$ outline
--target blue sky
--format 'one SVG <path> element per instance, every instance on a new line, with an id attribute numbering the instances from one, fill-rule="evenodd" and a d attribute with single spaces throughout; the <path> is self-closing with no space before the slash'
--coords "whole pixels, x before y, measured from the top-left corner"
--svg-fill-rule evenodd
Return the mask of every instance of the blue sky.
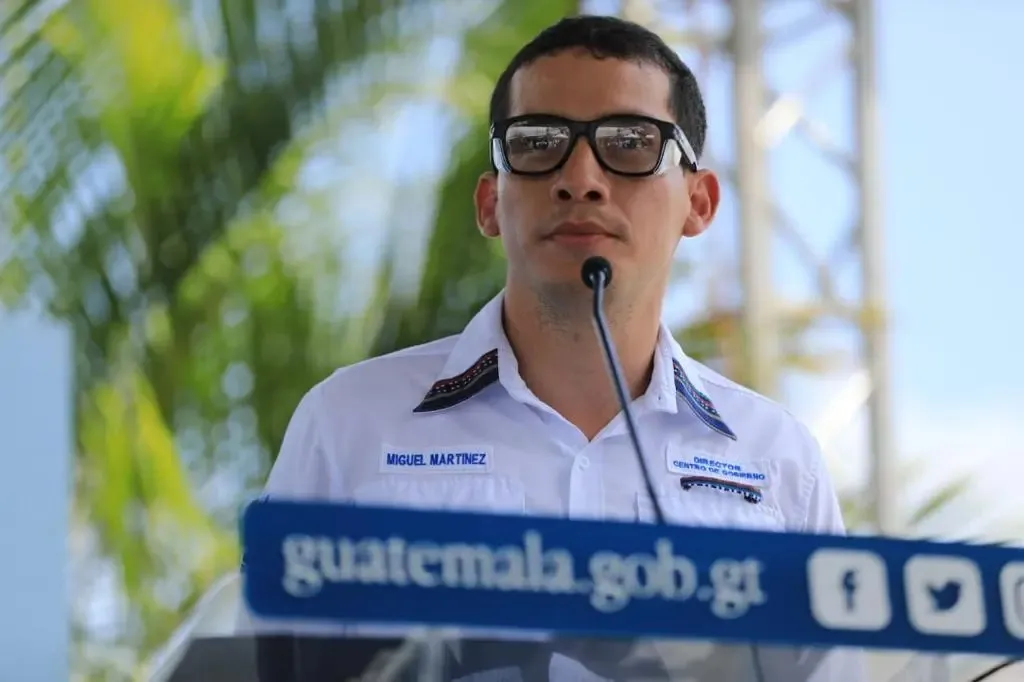
<path id="1" fill-rule="evenodd" d="M 878 52 L 882 112 L 884 205 L 889 299 L 892 317 L 892 358 L 896 411 L 894 423 L 902 456 L 925 456 L 928 469 L 955 469 L 974 474 L 994 506 L 1015 496 L 1006 494 L 1006 480 L 1019 480 L 1024 468 L 1020 445 L 1024 429 L 1016 419 L 1024 410 L 1024 368 L 1016 346 L 1021 331 L 1019 292 L 1024 291 L 1024 269 L 1018 264 L 1024 241 L 1018 210 L 1022 175 L 1016 166 L 1024 154 L 1024 138 L 1019 121 L 1022 104 L 1019 65 L 1024 64 L 1024 47 L 1017 27 L 1024 25 L 1024 3 L 1002 0 L 965 1 L 902 0 L 898 2 L 875 2 L 879 9 Z M 797 181 L 783 191 L 795 193 L 799 202 L 813 203 L 818 194 L 810 177 L 802 189 Z"/>
<path id="2" fill-rule="evenodd" d="M 878 3 L 878 47 L 888 288 L 892 325 L 892 359 L 895 412 L 893 421 L 901 457 L 919 457 L 925 473 L 957 471 L 974 475 L 990 509 L 1014 504 L 1019 519 L 1024 508 L 1006 492 L 1006 480 L 1019 480 L 1024 473 L 1021 445 L 1024 429 L 1017 421 L 1024 408 L 1024 368 L 1015 345 L 1022 326 L 1018 295 L 1024 288 L 1024 271 L 1018 263 L 1024 244 L 1016 202 L 1021 193 L 1018 160 L 1024 156 L 1024 136 L 1020 124 L 1021 97 L 1019 65 L 1024 64 L 1024 48 L 1017 27 L 1024 25 L 1024 4 L 1010 0 L 946 1 L 904 0 Z M 837 212 L 828 206 L 830 194 L 817 172 L 797 166 L 780 170 L 777 191 L 804 209 L 804 224 L 814 225 L 817 211 L 823 226 Z M 823 118 L 839 109 L 823 95 Z M 809 416 L 814 412 L 807 403 L 800 411 Z"/>
<path id="3" fill-rule="evenodd" d="M 917 0 L 881 3 L 880 56 L 885 153 L 885 210 L 888 240 L 889 289 L 894 321 L 893 358 L 898 427 L 905 448 L 932 448 L 943 457 L 976 472 L 998 499 L 1007 500 L 1006 480 L 1018 480 L 1024 472 L 1021 444 L 1024 431 L 1017 418 L 1024 410 L 1024 368 L 1017 347 L 1022 322 L 1020 292 L 1024 290 L 1024 271 L 1019 264 L 1024 245 L 1017 202 L 1021 194 L 1018 160 L 1024 156 L 1024 136 L 1020 124 L 1021 97 L 1019 65 L 1024 64 L 1024 47 L 1016 27 L 1024 25 L 1024 4 L 1006 0 L 962 1 L 937 3 Z"/>
<path id="4" fill-rule="evenodd" d="M 1000 496 L 1007 481 L 1024 477 L 1024 461 L 1018 445 L 1024 437 L 1016 416 L 1024 410 L 1024 363 L 1018 361 L 1015 347 L 1021 316 L 1016 292 L 1024 286 L 1024 269 L 1016 264 L 1024 245 L 1015 203 L 1019 194 L 1017 164 L 1024 155 L 1024 135 L 1017 120 L 1022 102 L 1016 65 L 1024 64 L 1024 45 L 1017 27 L 1024 26 L 1024 4 L 1008 0 L 904 0 L 878 3 L 878 53 L 883 142 L 883 173 L 888 285 L 892 319 L 892 354 L 896 434 L 901 457 L 924 457 L 924 470 L 944 476 L 955 470 L 975 474 L 989 499 L 1014 501 L 1012 495 Z M 816 164 L 813 153 L 788 139 L 772 158 L 773 195 L 797 217 L 811 241 L 819 247 L 837 233 L 836 222 L 848 217 L 842 180 Z M 781 50 L 768 64 L 777 83 L 797 82 L 819 56 L 830 54 L 827 31 L 813 50 Z M 846 113 L 838 80 L 810 103 L 811 111 L 842 133 Z M 863 448 L 855 433 L 834 455 L 839 475 L 863 476 Z M 723 93 L 717 92 L 713 77 L 708 93 L 713 140 L 726 140 L 730 131 Z M 715 235 L 695 247 L 698 253 L 729 253 L 732 229 L 727 208 Z M 787 396 L 800 416 L 813 420 L 824 395 L 821 386 Z M 783 260 L 780 284 L 785 291 L 799 291 L 794 269 Z M 0 411 L 19 407 L 19 397 L 0 385 Z M 24 416 L 43 425 L 45 413 Z"/>
<path id="5" fill-rule="evenodd" d="M 1020 65 L 1024 63 L 1024 48 L 1017 27 L 1024 25 L 1024 4 L 1005 0 L 945 3 L 941 13 L 935 2 L 927 12 L 925 0 L 885 4 L 882 20 L 886 157 L 886 208 L 889 240 L 890 290 L 897 322 L 895 348 L 901 397 L 941 409 L 953 402 L 1000 408 L 1024 405 L 1024 363 L 1019 359 L 1017 343 L 1022 319 L 1019 294 L 1024 288 L 1024 271 L 1019 264 L 1024 245 L 1019 209 L 1022 175 L 1018 164 L 1024 153 Z"/>

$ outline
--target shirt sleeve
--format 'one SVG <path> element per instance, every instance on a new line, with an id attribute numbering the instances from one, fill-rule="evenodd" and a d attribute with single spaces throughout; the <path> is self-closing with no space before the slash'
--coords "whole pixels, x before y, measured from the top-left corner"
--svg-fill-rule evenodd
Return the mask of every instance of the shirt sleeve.
<path id="1" fill-rule="evenodd" d="M 320 430 L 321 388 L 318 384 L 304 396 L 293 413 L 288 426 L 277 458 L 263 490 L 264 497 L 296 499 L 309 499 L 324 498 L 328 496 L 330 479 L 327 464 L 327 457 Z"/>
<path id="2" fill-rule="evenodd" d="M 277 458 L 263 490 L 263 498 L 303 500 L 324 499 L 329 498 L 331 479 L 329 475 L 328 458 L 320 429 L 321 389 L 319 385 L 308 392 L 299 403 L 290 420 Z M 254 634 L 274 632 L 287 632 L 309 629 L 301 624 L 282 622 L 269 623 L 263 622 L 248 610 L 244 596 L 245 560 L 243 556 L 240 574 L 242 585 L 235 621 L 235 634 Z"/>
<path id="3" fill-rule="evenodd" d="M 818 648 L 781 649 L 768 654 L 767 659 L 768 666 L 786 661 L 791 662 L 790 672 L 796 671 L 788 679 L 810 682 L 868 682 L 866 652 L 854 647 L 824 647 Z M 818 442 L 806 426 L 800 424 L 801 438 L 809 473 L 807 501 L 801 530 L 807 533 L 827 535 L 846 535 L 846 529 L 838 497 Z"/>
<path id="4" fill-rule="evenodd" d="M 800 428 L 809 474 L 806 484 L 809 488 L 802 527 L 803 532 L 819 534 L 846 535 L 846 529 L 838 497 L 825 463 L 819 444 L 807 428 L 801 424 Z"/>

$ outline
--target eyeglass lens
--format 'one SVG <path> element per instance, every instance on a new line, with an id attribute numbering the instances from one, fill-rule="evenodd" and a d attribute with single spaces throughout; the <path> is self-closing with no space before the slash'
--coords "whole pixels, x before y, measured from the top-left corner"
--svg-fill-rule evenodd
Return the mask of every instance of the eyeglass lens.
<path id="1" fill-rule="evenodd" d="M 593 132 L 593 149 L 601 161 L 614 171 L 639 174 L 652 172 L 658 164 L 663 144 L 662 135 L 658 126 L 648 121 L 623 119 L 603 122 Z M 551 122 L 535 122 L 526 121 L 513 124 L 508 129 L 505 136 L 507 160 L 513 171 L 527 173 L 540 173 L 549 171 L 557 166 L 571 153 L 572 131 L 568 125 Z"/>

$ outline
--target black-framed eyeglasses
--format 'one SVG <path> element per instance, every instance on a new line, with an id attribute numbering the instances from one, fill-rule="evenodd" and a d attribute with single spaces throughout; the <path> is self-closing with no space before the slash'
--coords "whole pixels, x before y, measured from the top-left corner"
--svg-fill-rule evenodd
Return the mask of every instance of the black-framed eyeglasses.
<path id="1" fill-rule="evenodd" d="M 497 122 L 491 126 L 491 157 L 495 168 L 517 175 L 538 176 L 555 172 L 567 162 L 580 136 L 585 137 L 600 165 L 609 172 L 623 176 L 640 177 L 660 174 L 683 163 L 691 170 L 697 171 L 697 160 L 692 147 L 682 130 L 674 123 L 639 115 L 627 114 L 612 115 L 589 121 L 578 121 L 559 116 L 546 114 L 526 114 Z"/>

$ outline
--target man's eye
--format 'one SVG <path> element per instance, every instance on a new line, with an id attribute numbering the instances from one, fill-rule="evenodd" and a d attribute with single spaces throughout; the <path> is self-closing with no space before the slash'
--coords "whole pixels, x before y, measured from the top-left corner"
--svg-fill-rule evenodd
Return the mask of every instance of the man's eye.
<path id="1" fill-rule="evenodd" d="M 636 150 L 646 148 L 652 144 L 652 139 L 649 135 L 630 132 L 626 132 L 608 136 L 604 141 L 607 146 L 627 150 Z"/>
<path id="2" fill-rule="evenodd" d="M 553 138 L 548 136 L 533 136 L 529 137 L 520 137 L 513 140 L 512 147 L 517 151 L 546 151 L 556 146 L 558 141 Z"/>
<path id="3" fill-rule="evenodd" d="M 613 144 L 621 149 L 626 149 L 630 150 L 635 149 L 640 149 L 646 146 L 646 142 L 644 139 L 637 137 L 620 137 L 616 138 L 613 138 Z"/>

